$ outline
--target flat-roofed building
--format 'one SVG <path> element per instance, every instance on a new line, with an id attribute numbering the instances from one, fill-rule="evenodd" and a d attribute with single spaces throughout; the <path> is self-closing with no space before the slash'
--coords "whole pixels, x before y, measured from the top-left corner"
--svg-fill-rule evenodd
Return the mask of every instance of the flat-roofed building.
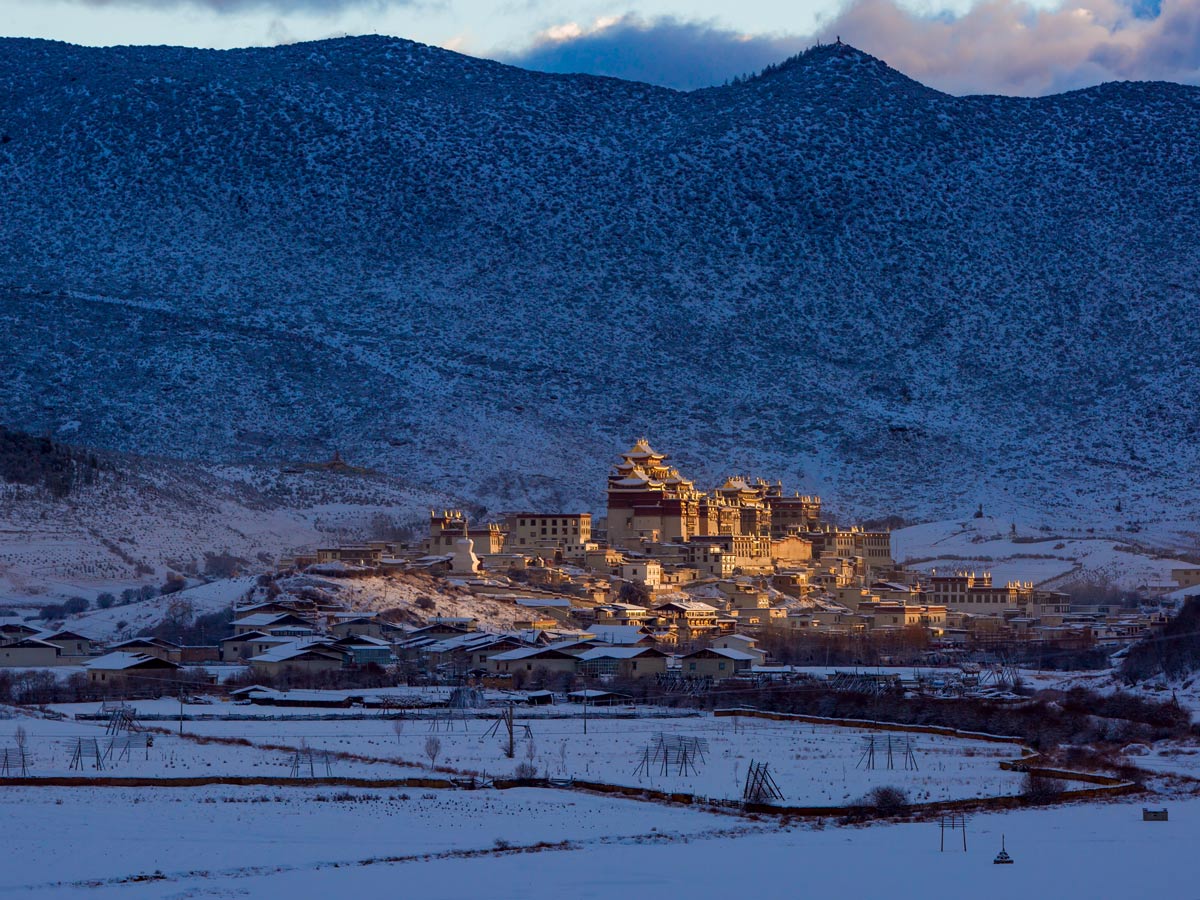
<path id="1" fill-rule="evenodd" d="M 582 558 L 592 547 L 592 518 L 590 513 L 542 513 L 524 512 L 505 516 L 508 533 L 507 544 L 510 551 L 519 552 L 543 550 L 560 551 L 565 556 Z"/>

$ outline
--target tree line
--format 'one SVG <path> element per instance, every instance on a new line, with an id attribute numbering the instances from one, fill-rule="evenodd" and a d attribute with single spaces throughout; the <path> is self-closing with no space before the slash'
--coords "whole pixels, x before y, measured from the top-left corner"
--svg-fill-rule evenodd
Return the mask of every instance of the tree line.
<path id="1" fill-rule="evenodd" d="M 0 478 L 9 483 L 42 487 L 54 498 L 63 499 L 79 486 L 93 483 L 102 466 L 94 454 L 63 444 L 56 443 L 47 436 L 35 436 L 0 425 Z"/>

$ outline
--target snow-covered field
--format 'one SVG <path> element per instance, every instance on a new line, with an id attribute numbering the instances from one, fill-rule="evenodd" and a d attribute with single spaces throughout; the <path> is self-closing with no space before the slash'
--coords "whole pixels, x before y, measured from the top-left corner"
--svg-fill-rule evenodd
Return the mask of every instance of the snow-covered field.
<path id="1" fill-rule="evenodd" d="M 1155 548 L 1168 549 L 1192 546 L 1193 540 L 1183 537 L 1168 524 L 1152 531 L 1124 536 L 1116 533 L 1090 534 L 1082 527 L 1056 527 L 1054 522 L 1045 523 L 1039 517 L 1012 521 L 995 516 L 929 522 L 892 531 L 892 550 L 895 560 L 923 572 L 990 571 L 997 585 L 1010 580 L 1031 581 L 1040 586 L 1061 587 L 1077 582 L 1109 583 L 1118 588 L 1134 589 L 1172 585 L 1170 570 L 1187 563 L 1154 556 Z"/>
<path id="2" fill-rule="evenodd" d="M 1021 775 L 999 769 L 999 761 L 1020 756 L 1017 746 L 929 735 L 893 735 L 856 729 L 738 717 L 620 718 L 577 715 L 569 718 L 518 719 L 514 758 L 504 756 L 501 729 L 493 729 L 496 720 L 385 719 L 185 721 L 182 728 L 188 736 L 234 738 L 261 746 L 307 748 L 366 757 L 378 763 L 333 758 L 331 775 L 397 779 L 422 775 L 430 764 L 425 745 L 431 736 L 439 742 L 436 766 L 500 777 L 511 776 L 518 765 L 531 763 L 541 775 L 693 794 L 718 799 L 740 799 L 749 762 L 766 762 L 789 805 L 836 806 L 853 803 L 874 786 L 903 787 L 913 802 L 1016 794 L 1022 787 Z M 131 752 L 129 760 L 107 760 L 104 767 L 112 774 L 149 776 L 287 776 L 292 762 L 287 752 L 219 743 L 203 744 L 172 734 L 156 736 L 153 750 Z M 67 775 L 78 737 L 97 738 L 103 750 L 109 745 L 103 722 L 14 719 L 0 722 L 0 745 L 9 745 L 17 723 L 27 728 L 38 775 Z M 642 761 L 660 734 L 696 737 L 708 744 L 685 765 L 675 760 L 664 773 L 661 760 Z M 874 769 L 864 759 L 870 739 L 876 743 Z M 156 722 L 157 728 L 177 729 L 171 722 Z M 121 738 L 113 755 L 120 756 Z"/>
<path id="3" fill-rule="evenodd" d="M 911 737 L 917 771 L 905 770 L 906 736 L 892 736 L 893 769 L 887 770 L 887 735 L 873 733 L 876 744 L 875 770 L 858 767 L 871 733 L 846 728 L 707 716 L 683 719 L 590 719 L 585 735 L 582 718 L 529 721 L 532 740 L 525 736 L 519 720 L 514 760 L 503 757 L 500 736 L 484 736 L 491 723 L 469 722 L 467 731 L 439 729 L 435 734 L 424 721 L 407 723 L 402 735 L 370 722 L 325 722 L 251 723 L 255 729 L 237 729 L 242 723 L 194 723 L 196 733 L 222 732 L 227 725 L 250 736 L 260 730 L 274 742 L 385 756 L 420 761 L 426 739 L 433 733 L 441 743 L 440 765 L 507 776 L 520 762 L 533 762 L 540 774 L 728 799 L 741 798 L 748 763 L 766 761 L 788 804 L 830 806 L 852 803 L 874 786 L 891 785 L 903 787 L 914 801 L 922 801 L 1013 794 L 1021 791 L 1021 776 L 998 769 L 998 762 L 1021 755 L 1015 746 L 922 735 Z M 697 737 L 709 742 L 706 752 L 683 774 L 676 764 L 664 776 L 661 763 L 652 762 L 644 772 L 637 769 L 659 733 Z"/>
<path id="4" fill-rule="evenodd" d="M 23 788 L 5 790 L 7 830 L 5 863 L 0 868 L 0 894 L 31 888 L 49 897 L 161 872 L 177 897 L 203 895 L 210 878 L 287 872 L 320 865 L 355 865 L 366 859 L 495 849 L 505 841 L 517 846 L 535 843 L 633 841 L 744 830 L 745 825 L 733 817 L 631 801 L 531 789 L 480 792 L 303 788 L 282 790 L 247 787 L 224 787 L 207 789 Z M 237 896 L 236 887 L 223 886 L 216 896 Z M 303 886 L 294 897 L 319 896 Z M 250 896 L 276 896 L 254 887 Z"/>
<path id="5" fill-rule="evenodd" d="M 128 735 L 110 736 L 105 722 L 38 719 L 22 716 L 0 720 L 0 752 L 17 747 L 17 727 L 24 729 L 30 762 L 29 774 L 35 777 L 72 776 L 101 776 L 165 778 L 228 776 L 289 777 L 293 754 L 287 750 L 270 750 L 235 744 L 204 744 L 175 733 L 151 732 L 153 747 L 141 745 L 137 734 L 127 749 Z M 383 761 L 377 763 L 348 760 L 331 760 L 331 774 L 341 777 L 386 779 L 403 778 L 420 774 L 419 770 Z M 252 737 L 254 743 L 280 744 L 268 728 L 248 734 L 245 728 L 210 729 L 207 734 Z M 324 759 L 315 759 L 313 765 L 322 770 L 315 773 L 324 777 Z M 75 765 L 76 751 L 83 753 L 82 766 Z M 172 723 L 155 723 L 156 728 L 173 729 Z M 96 765 L 97 750 L 101 757 L 99 769 Z M 14 768 L 8 775 L 20 775 Z M 219 723 L 236 726 L 244 723 Z"/>
<path id="6" fill-rule="evenodd" d="M 699 898 L 814 896 L 1002 900 L 1016 898 L 1192 897 L 1186 861 L 1191 859 L 1200 800 L 1157 802 L 1171 813 L 1168 823 L 1142 823 L 1140 800 L 970 816 L 964 853 L 959 832 L 948 835 L 943 853 L 936 821 L 851 827 L 744 823 L 707 813 L 563 793 L 522 791 L 475 793 L 354 791 L 339 801 L 329 791 L 302 789 L 285 794 L 254 789 L 203 791 L 16 789 L 6 793 L 6 864 L 0 871 L 0 891 L 51 897 L 220 898 L 300 898 L 402 895 L 450 900 L 683 896 Z M 1015 865 L 993 866 L 1003 836 Z M 541 842 L 567 844 L 530 854 L 517 849 Z"/>
<path id="7" fill-rule="evenodd" d="M 6 861 L 0 868 L 0 894 L 16 892 L 48 897 L 297 898 L 395 893 L 434 899 L 650 896 L 668 892 L 700 898 L 820 892 L 839 897 L 1178 896 L 1178 860 L 1187 859 L 1200 800 L 1155 798 L 968 816 L 968 852 L 961 850 L 961 833 L 949 834 L 942 853 L 936 821 L 859 827 L 838 825 L 835 818 L 793 825 L 770 819 L 548 789 L 453 791 L 440 789 L 213 785 L 201 788 L 7 787 L 0 796 L 7 826 Z M 70 769 L 72 746 L 81 735 L 108 745 L 101 723 L 37 718 L 0 709 L 0 748 L 14 746 L 18 727 L 24 728 L 36 775 L 193 776 L 225 775 L 287 777 L 291 754 L 267 744 L 356 754 L 360 759 L 333 758 L 333 776 L 382 779 L 428 774 L 425 743 L 438 739 L 437 766 L 507 776 L 516 764 L 529 761 L 545 774 L 725 798 L 738 797 L 749 760 L 766 761 L 788 804 L 838 806 L 882 784 L 903 787 L 913 802 L 1016 793 L 1022 776 L 1000 770 L 997 763 L 1020 753 L 1014 745 L 913 734 L 917 771 L 904 766 L 908 735 L 893 735 L 893 769 L 887 769 L 887 733 L 876 732 L 875 769 L 862 766 L 865 730 L 737 717 L 616 718 L 623 710 L 592 710 L 586 719 L 577 706 L 564 718 L 518 718 L 515 759 L 508 760 L 486 720 L 432 724 L 425 718 L 388 719 L 185 721 L 185 735 L 155 733 L 153 748 L 106 760 L 103 773 Z M 658 732 L 699 737 L 709 742 L 693 773 L 635 772 L 644 749 Z M 1194 746 L 1148 747 L 1135 761 L 1163 774 L 1195 777 L 1200 771 Z M 1140 806 L 1167 806 L 1170 823 L 1142 823 Z M 1003 834 L 1016 866 L 991 865 Z M 234 707 L 263 714 L 328 713 L 322 710 Z M 231 704 L 186 706 L 188 714 L 231 710 Z M 252 745 L 197 742 L 195 736 L 245 739 Z M 167 699 L 138 703 L 144 712 L 167 712 Z M 76 704 L 60 710 L 96 712 L 96 704 Z"/>

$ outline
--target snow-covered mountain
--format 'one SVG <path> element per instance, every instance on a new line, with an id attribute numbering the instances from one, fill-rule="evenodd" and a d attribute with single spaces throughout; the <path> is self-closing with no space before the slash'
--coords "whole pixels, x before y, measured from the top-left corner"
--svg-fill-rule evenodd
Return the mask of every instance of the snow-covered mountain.
<path id="1" fill-rule="evenodd" d="M 850 514 L 963 515 L 981 501 L 997 514 L 1153 521 L 1198 500 L 1200 213 L 1200 89 L 1160 83 L 1113 84 L 1041 99 L 943 96 L 847 46 L 823 46 L 746 83 L 686 93 L 604 78 L 539 74 L 395 39 L 367 37 L 225 52 L 169 48 L 87 48 L 30 40 L 0 41 L 0 420 L 83 444 L 218 463 L 326 458 L 332 449 L 404 480 L 498 508 L 599 505 L 607 463 L 642 432 L 701 480 L 736 470 L 778 477 Z"/>

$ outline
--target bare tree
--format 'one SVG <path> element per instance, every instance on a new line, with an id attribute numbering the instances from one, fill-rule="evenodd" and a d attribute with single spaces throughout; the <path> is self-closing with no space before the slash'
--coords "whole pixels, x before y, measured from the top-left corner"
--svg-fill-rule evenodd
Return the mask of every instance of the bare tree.
<path id="1" fill-rule="evenodd" d="M 424 746 L 425 755 L 429 758 L 431 770 L 436 765 L 436 761 L 441 749 L 441 742 L 438 737 L 431 735 L 426 738 Z"/>
<path id="2" fill-rule="evenodd" d="M 402 718 L 393 719 L 392 728 L 397 738 L 397 742 L 400 743 L 400 739 L 403 733 L 404 727 L 404 723 Z"/>

